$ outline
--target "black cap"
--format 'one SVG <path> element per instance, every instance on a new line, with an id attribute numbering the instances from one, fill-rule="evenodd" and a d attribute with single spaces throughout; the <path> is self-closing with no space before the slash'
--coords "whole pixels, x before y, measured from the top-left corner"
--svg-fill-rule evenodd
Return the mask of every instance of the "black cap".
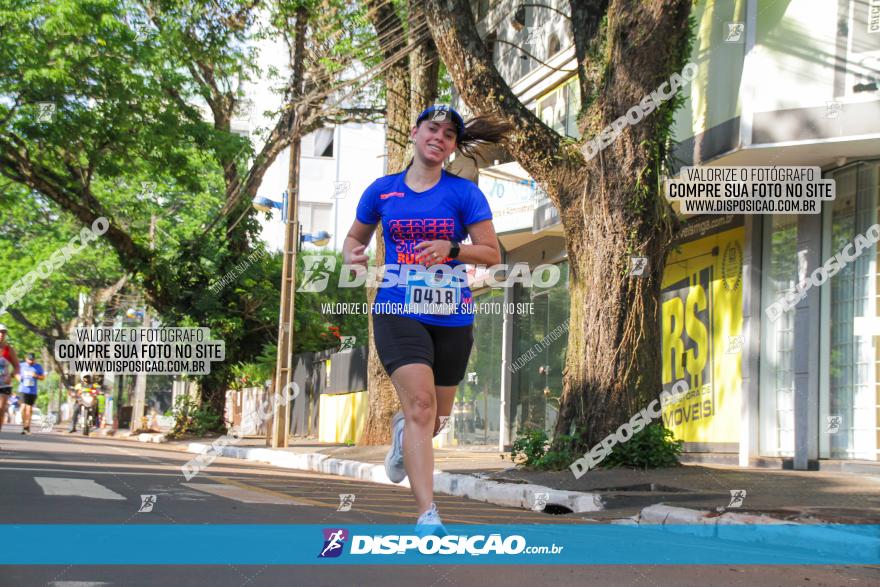
<path id="1" fill-rule="evenodd" d="M 430 117 L 431 119 L 439 122 L 450 121 L 455 125 L 457 133 L 457 142 L 460 142 L 464 132 L 465 124 L 463 119 L 459 113 L 449 106 L 445 105 L 434 105 L 425 109 L 418 117 L 416 123 L 417 125 Z"/>
<path id="2" fill-rule="evenodd" d="M 26 359 L 31 359 L 31 360 L 35 359 L 35 354 L 31 352 L 30 352 L 26 354 Z"/>

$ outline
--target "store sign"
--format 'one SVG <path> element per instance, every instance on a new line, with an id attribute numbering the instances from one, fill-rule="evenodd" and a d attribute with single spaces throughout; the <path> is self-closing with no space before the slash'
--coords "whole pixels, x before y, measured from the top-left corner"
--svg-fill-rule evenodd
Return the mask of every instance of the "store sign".
<path id="1" fill-rule="evenodd" d="M 497 178 L 484 173 L 479 177 L 479 186 L 486 196 L 493 214 L 493 222 L 496 232 L 500 233 L 527 228 L 531 227 L 536 195 L 539 191 L 534 181 L 528 180 L 517 181 Z"/>
<path id="2" fill-rule="evenodd" d="M 742 256 L 744 241 L 744 229 L 740 218 L 733 223 L 741 225 L 732 229 L 730 225 L 696 233 L 706 236 L 680 244 L 667 260 L 661 292 L 662 364 L 663 390 L 671 392 L 673 383 L 683 378 L 688 382 L 689 392 L 679 401 L 666 407 L 662 415 L 664 424 L 675 432 L 676 437 L 687 442 L 738 442 L 741 388 L 741 362 L 743 353 L 729 353 L 730 341 L 742 336 Z"/>

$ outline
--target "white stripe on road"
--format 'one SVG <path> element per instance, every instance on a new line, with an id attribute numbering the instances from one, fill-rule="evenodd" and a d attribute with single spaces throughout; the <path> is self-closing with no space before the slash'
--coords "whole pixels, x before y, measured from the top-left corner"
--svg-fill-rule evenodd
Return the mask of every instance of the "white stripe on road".
<path id="1" fill-rule="evenodd" d="M 121 500 L 126 500 L 125 497 L 105 487 L 90 479 L 63 478 L 47 477 L 34 477 L 34 479 L 41 487 L 45 495 L 70 496 L 74 496 L 98 499 Z"/>
<path id="2" fill-rule="evenodd" d="M 111 583 L 103 582 L 75 581 L 53 581 L 48 583 L 48 587 L 98 587 L 108 585 L 112 585 Z"/>
<path id="3" fill-rule="evenodd" d="M 308 505 L 292 498 L 288 498 L 277 495 L 251 490 L 236 486 L 212 483 L 181 483 L 182 486 L 196 490 L 245 503 L 271 504 L 288 505 Z"/>
<path id="4" fill-rule="evenodd" d="M 90 470 L 87 474 L 94 475 L 112 475 L 116 476 L 121 475 L 152 476 L 162 476 L 183 477 L 182 473 L 178 470 L 177 472 L 171 473 L 137 472 L 112 471 L 94 470 Z M 85 472 L 81 469 L 66 469 L 50 468 L 28 467 L 0 467 L 0 471 L 34 471 L 58 473 L 62 473 L 83 474 Z"/>

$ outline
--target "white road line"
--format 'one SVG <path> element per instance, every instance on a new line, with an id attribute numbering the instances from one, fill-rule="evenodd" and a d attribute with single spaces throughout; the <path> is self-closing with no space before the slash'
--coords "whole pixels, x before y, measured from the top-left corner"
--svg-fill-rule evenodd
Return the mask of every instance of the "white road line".
<path id="1" fill-rule="evenodd" d="M 276 495 L 250 490 L 236 486 L 213 483 L 181 483 L 181 485 L 188 488 L 245 503 L 271 504 L 286 505 L 309 505 L 298 501 L 293 498 L 287 498 Z"/>
<path id="2" fill-rule="evenodd" d="M 178 471 L 173 473 L 138 472 L 105 471 L 101 470 L 90 470 L 87 474 L 94 475 L 112 475 L 117 476 L 122 475 L 145 476 L 158 476 L 183 477 L 182 473 Z M 81 469 L 64 469 L 50 468 L 28 467 L 0 467 L 0 471 L 34 471 L 56 473 L 63 473 L 82 474 L 85 472 Z"/>
<path id="3" fill-rule="evenodd" d="M 48 583 L 48 587 L 94 587 L 107 586 L 112 585 L 112 583 L 102 582 L 80 581 L 53 581 Z"/>
<path id="4" fill-rule="evenodd" d="M 63 478 L 47 477 L 34 477 L 34 479 L 41 487 L 45 495 L 74 496 L 98 499 L 121 500 L 126 500 L 125 497 L 105 487 L 90 479 Z"/>

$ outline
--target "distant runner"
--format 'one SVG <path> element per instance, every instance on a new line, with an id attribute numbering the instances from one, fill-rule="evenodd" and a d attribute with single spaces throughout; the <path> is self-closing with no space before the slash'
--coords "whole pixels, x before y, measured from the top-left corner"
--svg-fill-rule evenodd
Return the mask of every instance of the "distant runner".
<path id="1" fill-rule="evenodd" d="M 20 382 L 19 391 L 23 402 L 22 413 L 22 429 L 21 434 L 30 434 L 30 426 L 32 414 L 32 409 L 38 396 L 38 387 L 37 380 L 45 380 L 45 374 L 41 365 L 35 362 L 35 357 L 34 353 L 27 353 L 25 364 L 21 366 L 18 378 Z"/>

